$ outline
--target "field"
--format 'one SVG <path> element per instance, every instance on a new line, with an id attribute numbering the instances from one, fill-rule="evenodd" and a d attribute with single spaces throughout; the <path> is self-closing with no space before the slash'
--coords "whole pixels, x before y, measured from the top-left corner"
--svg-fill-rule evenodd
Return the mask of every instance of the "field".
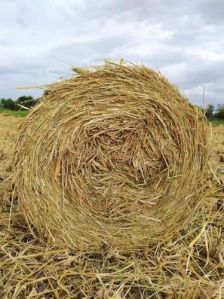
<path id="1" fill-rule="evenodd" d="M 16 130 L 21 122 L 23 121 L 23 118 L 12 116 L 7 113 L 3 112 L 5 113 L 0 113 L 0 178 L 2 178 L 6 175 L 7 167 L 6 168 L 7 158 L 9 154 L 8 148 L 9 150 L 9 145 L 12 140 Z"/>
<path id="2" fill-rule="evenodd" d="M 116 296 L 110 293 L 116 283 L 123 279 L 127 291 L 136 279 L 136 296 L 130 298 L 139 298 L 138 291 L 142 285 L 151 285 L 145 278 L 146 274 L 159 283 L 152 287 L 160 293 L 170 294 L 170 297 L 151 296 L 146 298 L 223 298 L 223 259 L 224 253 L 221 228 L 222 222 L 222 213 L 220 208 L 217 222 L 210 228 L 204 228 L 200 231 L 200 223 L 204 224 L 205 219 L 198 219 L 199 230 L 194 231 L 190 237 L 183 240 L 186 244 L 186 248 L 177 243 L 173 249 L 158 249 L 157 257 L 150 253 L 153 258 L 151 267 L 148 275 L 144 260 L 137 256 L 138 264 L 134 259 L 130 261 L 128 256 L 122 256 L 116 255 L 102 261 L 100 256 L 88 253 L 73 255 L 66 250 L 49 248 L 44 251 L 44 247 L 28 233 L 22 219 L 14 207 L 14 201 L 9 204 L 5 204 L 0 212 L 0 298 L 86 298 L 79 294 L 89 292 L 90 286 L 101 286 L 102 290 L 97 294 L 97 298 L 106 298 L 121 299 L 118 292 Z M 10 156 L 10 150 L 16 130 L 25 119 L 6 112 L 0 114 L 0 180 L 7 178 L 11 173 Z M 215 124 L 211 129 L 211 142 L 210 165 L 213 175 L 211 179 L 221 187 L 224 180 L 224 125 Z M 173 295 L 181 285 L 183 294 Z M 204 253 L 207 260 L 204 265 L 201 257 Z M 170 273 L 180 273 L 179 277 L 174 275 L 170 278 Z M 96 267 L 102 272 L 94 274 Z M 114 268 L 109 268 L 112 259 Z M 112 285 L 108 285 L 107 280 L 112 281 Z M 6 280 L 1 281 L 1 274 Z M 118 268 L 120 263 L 124 269 Z M 167 284 L 172 280 L 171 287 Z M 162 271 L 168 276 L 161 275 Z M 117 269 L 114 260 L 118 263 Z M 136 263 L 135 268 L 131 268 Z M 141 273 L 142 269 L 146 272 Z M 188 256 L 189 248 L 191 248 Z"/>

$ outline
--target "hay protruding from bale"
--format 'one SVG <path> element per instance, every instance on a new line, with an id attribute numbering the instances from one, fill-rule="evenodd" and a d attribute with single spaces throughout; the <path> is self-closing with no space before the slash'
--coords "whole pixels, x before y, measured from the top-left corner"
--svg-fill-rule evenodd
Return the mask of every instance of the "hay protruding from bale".
<path id="1" fill-rule="evenodd" d="M 20 131 L 15 148 L 15 157 L 14 182 L 18 192 L 19 204 L 31 228 L 35 228 L 42 237 L 54 242 L 81 249 L 96 248 L 111 246 L 125 251 L 146 246 L 159 240 L 171 238 L 183 225 L 200 202 L 203 186 L 205 167 L 207 160 L 207 127 L 204 115 L 200 110 L 190 105 L 180 92 L 161 75 L 144 66 L 122 65 L 106 62 L 103 66 L 80 72 L 71 78 L 51 85 L 50 90 L 27 118 Z"/>

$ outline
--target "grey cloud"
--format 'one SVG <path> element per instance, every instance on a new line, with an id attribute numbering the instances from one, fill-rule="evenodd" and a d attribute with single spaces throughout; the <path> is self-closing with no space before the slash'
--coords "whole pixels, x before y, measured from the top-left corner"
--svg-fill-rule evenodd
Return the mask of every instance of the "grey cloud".
<path id="1" fill-rule="evenodd" d="M 170 81 L 178 85 L 195 102 L 200 103 L 201 91 L 205 85 L 208 97 L 217 103 L 222 102 L 224 69 L 224 57 L 223 53 L 224 41 L 223 35 L 224 27 L 223 15 L 224 11 L 224 2 L 220 0 L 193 0 L 185 1 L 173 0 L 169 1 L 165 0 L 126 0 L 82 1 L 70 0 L 58 1 L 42 0 L 34 2 L 24 0 L 12 1 L 4 1 L 0 13 L 0 35 L 2 39 L 0 43 L 0 96 L 20 95 L 25 92 L 15 90 L 15 86 L 28 85 L 38 85 L 52 82 L 62 76 L 68 76 L 71 72 L 71 67 L 100 62 L 106 58 L 117 58 L 124 57 L 131 61 L 142 62 L 168 75 Z"/>
<path id="2" fill-rule="evenodd" d="M 0 67 L 0 80 L 2 84 L 0 84 L 0 89 L 5 95 L 7 89 L 11 89 L 9 96 L 13 95 L 18 96 L 24 93 L 24 90 L 18 90 L 15 88 L 22 86 L 34 86 L 38 85 L 49 84 L 63 76 L 69 76 L 71 73 L 71 67 L 79 65 L 87 65 L 91 63 L 91 61 L 102 61 L 108 54 L 111 48 L 122 45 L 126 41 L 128 40 L 128 36 L 115 36 L 92 41 L 70 43 L 53 48 L 44 55 L 41 56 L 34 60 L 26 58 L 26 60 L 17 62 L 16 66 Z M 42 91 L 29 89 L 26 92 L 35 96 L 39 96 Z"/>
<path id="3" fill-rule="evenodd" d="M 17 24 L 24 28 L 28 28 L 26 27 L 28 26 L 25 20 L 21 18 L 17 18 L 16 20 Z"/>
<path id="4" fill-rule="evenodd" d="M 188 61 L 193 58 L 193 56 L 180 49 L 173 49 L 167 45 L 155 52 L 148 55 L 144 55 L 140 57 L 144 62 L 148 64 L 148 65 L 155 66 L 160 70 L 161 67 L 165 67 L 171 65 L 180 63 Z"/>
<path id="5" fill-rule="evenodd" d="M 224 5 L 224 1 L 222 0 L 198 0 L 200 1 L 195 1 L 195 10 L 198 11 L 198 12 L 205 23 L 214 24 L 219 24 L 219 23 L 223 24 Z"/>
<path id="6" fill-rule="evenodd" d="M 48 53 L 50 59 L 58 60 L 69 64 L 74 63 L 78 64 L 79 63 L 88 63 L 92 60 L 103 60 L 106 56 L 110 55 L 110 51 L 126 43 L 129 39 L 129 35 L 123 36 L 125 35 L 117 35 L 119 36 L 110 37 L 99 39 L 92 41 L 88 41 L 75 43 L 71 43 L 61 46 L 55 47 L 57 48 L 52 49 L 50 53 Z"/>
<path id="7" fill-rule="evenodd" d="M 18 67 L 10 66 L 5 66 L 4 68 L 4 66 L 0 68 L 0 78 L 4 76 L 8 76 L 9 74 L 11 75 L 15 75 L 21 73 L 21 69 L 17 66 Z"/>
<path id="8" fill-rule="evenodd" d="M 99 16 L 101 19 L 110 17 L 115 18 L 131 17 L 138 20 L 142 20 L 149 19 L 154 20 L 158 22 L 158 19 L 162 20 L 171 19 L 175 20 L 182 13 L 186 13 L 191 10 L 191 4 L 193 0 L 186 2 L 181 2 L 178 0 L 173 0 L 169 1 L 165 0 L 160 0 L 156 1 L 156 5 L 154 0 L 131 0 L 127 1 L 121 0 L 108 0 L 103 2 L 99 1 L 96 5 L 96 2 L 88 2 L 89 10 L 89 17 L 94 17 Z"/>
<path id="9" fill-rule="evenodd" d="M 178 83 L 184 88 L 193 88 L 198 86 L 202 86 L 210 83 L 214 83 L 218 81 L 219 79 L 224 77 L 224 62 L 220 63 L 208 63 L 202 64 L 200 60 L 194 62 L 194 64 L 192 63 L 187 69 L 187 70 L 184 75 L 184 78 L 180 80 L 179 81 Z"/>
<path id="10" fill-rule="evenodd" d="M 11 45 L 7 42 L 3 40 L 0 40 L 0 47 L 7 47 Z"/>

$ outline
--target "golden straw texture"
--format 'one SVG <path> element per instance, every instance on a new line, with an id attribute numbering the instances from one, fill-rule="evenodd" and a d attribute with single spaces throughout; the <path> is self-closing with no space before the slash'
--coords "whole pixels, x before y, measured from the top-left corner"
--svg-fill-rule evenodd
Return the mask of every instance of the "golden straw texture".
<path id="1" fill-rule="evenodd" d="M 120 249 L 131 250 L 154 244 L 159 240 L 171 238 L 189 220 L 192 213 L 198 206 L 203 193 L 207 155 L 207 125 L 203 114 L 196 108 L 190 105 L 180 92 L 161 75 L 143 66 L 106 62 L 103 66 L 90 69 L 73 69 L 77 73 L 71 78 L 51 85 L 48 92 L 28 117 L 22 126 L 15 146 L 14 181 L 18 194 L 20 207 L 31 229 L 38 232 L 42 239 L 55 243 L 81 249 L 100 248 L 108 246 Z"/>

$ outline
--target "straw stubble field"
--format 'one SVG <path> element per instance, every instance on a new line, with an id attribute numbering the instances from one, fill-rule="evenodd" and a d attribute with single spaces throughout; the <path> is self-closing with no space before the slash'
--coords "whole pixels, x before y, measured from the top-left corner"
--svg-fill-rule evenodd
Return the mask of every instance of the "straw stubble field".
<path id="1" fill-rule="evenodd" d="M 71 252 L 67 249 L 61 249 L 53 246 L 47 247 L 31 234 L 24 221 L 23 217 L 17 209 L 16 195 L 12 201 L 11 186 L 8 186 L 8 192 L 1 192 L 0 229 L 0 298 L 15 298 L 122 298 L 224 298 L 224 262 L 223 233 L 223 199 L 222 192 L 218 195 L 211 194 L 210 203 L 202 208 L 204 212 L 200 211 L 198 219 L 180 232 L 172 242 L 161 242 L 158 247 L 149 248 L 134 254 L 125 254 L 102 247 L 101 252 Z M 8 162 L 9 154 L 13 138 L 17 128 L 24 119 L 0 115 L 0 174 L 1 180 L 7 178 L 11 170 L 11 166 Z M 212 129 L 213 133 L 212 150 L 210 160 L 214 175 L 211 179 L 216 183 L 223 183 L 224 173 L 224 168 L 220 158 L 224 153 L 223 149 L 224 141 L 224 126 L 217 126 Z"/>

